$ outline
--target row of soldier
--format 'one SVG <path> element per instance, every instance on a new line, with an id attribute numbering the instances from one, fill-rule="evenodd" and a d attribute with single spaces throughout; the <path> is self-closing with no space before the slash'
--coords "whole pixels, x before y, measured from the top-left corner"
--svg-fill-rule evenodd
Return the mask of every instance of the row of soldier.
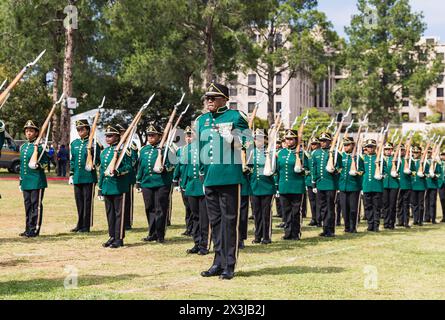
<path id="1" fill-rule="evenodd" d="M 274 199 L 280 204 L 279 211 L 283 219 L 284 240 L 300 240 L 304 213 L 307 208 L 305 198 L 309 199 L 312 218 L 310 225 L 323 227 L 322 237 L 333 237 L 340 209 L 344 219 L 345 232 L 356 233 L 359 217 L 361 193 L 369 232 L 379 232 L 380 217 L 384 211 L 385 228 L 394 229 L 396 222 L 396 210 L 399 209 L 399 226 L 409 227 L 409 214 L 412 207 L 415 224 L 423 225 L 425 213 L 435 223 L 437 189 L 441 192 L 441 201 L 445 193 L 442 162 L 427 160 L 422 175 L 418 172 L 422 163 L 420 147 L 414 146 L 408 163 L 403 145 L 399 145 L 401 160 L 394 175 L 392 154 L 394 146 L 386 144 L 382 164 L 376 152 L 378 142 L 370 138 L 364 142 L 364 153 L 359 156 L 355 154 L 356 142 L 350 137 L 344 136 L 342 150 L 333 151 L 331 144 L 334 137 L 327 131 L 310 141 L 311 151 L 306 151 L 298 146 L 300 132 L 290 129 L 285 132 L 283 148 L 275 153 L 273 171 L 265 170 L 271 155 L 265 148 L 268 136 L 261 130 L 256 130 L 253 135 L 238 136 L 235 132 L 248 130 L 247 115 L 228 108 L 229 92 L 226 86 L 213 83 L 204 96 L 209 112 L 198 117 L 193 126 L 186 129 L 186 144 L 177 151 L 174 164 L 167 158 L 159 173 L 154 167 L 159 152 L 165 152 L 158 147 L 163 132 L 159 126 L 151 125 L 147 130 L 147 144 L 138 151 L 135 144 L 128 148 L 119 166 L 110 173 L 106 170 L 112 160 L 121 135 L 127 129 L 121 126 L 108 126 L 105 132 L 107 147 L 100 152 L 100 147 L 95 148 L 95 169 L 85 170 L 90 125 L 86 119 L 75 122 L 79 138 L 71 142 L 70 184 L 73 184 L 79 222 L 72 232 L 89 232 L 93 221 L 92 217 L 95 186 L 97 182 L 100 196 L 104 199 L 109 231 L 109 240 L 104 243 L 103 247 L 118 248 L 124 245 L 125 231 L 131 228 L 133 217 L 134 188 L 142 194 L 149 227 L 148 234 L 144 241 L 164 243 L 171 207 L 171 195 L 174 186 L 181 192 L 187 212 L 187 234 L 192 235 L 194 244 L 187 252 L 207 255 L 212 241 L 215 254 L 211 269 L 201 272 L 202 276 L 219 276 L 223 279 L 233 278 L 239 250 L 247 238 L 249 203 L 255 220 L 255 237 L 252 243 L 271 244 L 272 220 L 272 204 Z M 33 121 L 28 121 L 24 129 L 28 142 L 21 146 L 21 163 L 20 186 L 24 196 L 26 213 L 26 230 L 20 236 L 34 237 L 39 235 L 42 219 L 42 201 L 47 182 L 42 166 L 47 162 L 44 150 L 39 146 L 40 162 L 32 169 L 29 165 L 39 128 Z M 245 151 L 249 160 L 243 165 L 229 156 L 229 163 L 221 161 L 228 154 L 238 154 Z M 428 166 L 434 163 L 434 175 Z M 427 204 L 424 212 L 424 197 Z"/>

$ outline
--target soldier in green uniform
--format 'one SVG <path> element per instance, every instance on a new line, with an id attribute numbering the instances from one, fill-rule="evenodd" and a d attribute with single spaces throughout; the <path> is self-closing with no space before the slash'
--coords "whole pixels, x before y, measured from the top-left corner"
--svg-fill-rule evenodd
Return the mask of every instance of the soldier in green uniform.
<path id="1" fill-rule="evenodd" d="M 130 190 L 125 196 L 126 202 L 125 200 L 124 217 L 124 226 L 126 230 L 131 230 L 133 224 L 134 202 L 134 187 L 136 183 L 136 176 L 138 161 L 138 147 L 134 141 L 132 141 L 127 151 L 127 155 L 131 158 L 131 167 L 129 173 L 127 177 L 129 180 Z M 120 132 L 121 137 L 126 131 L 129 126 L 119 124 L 117 124 L 116 127 Z"/>
<path id="2" fill-rule="evenodd" d="M 430 173 L 430 169 L 433 164 L 432 155 L 432 149 L 431 146 L 428 150 L 426 169 L 425 167 L 426 181 L 425 206 L 425 217 L 424 222 L 435 224 L 437 224 L 436 220 L 437 208 L 437 196 L 439 185 L 439 179 L 441 175 L 441 166 L 437 164 L 434 168 L 434 172 Z"/>
<path id="3" fill-rule="evenodd" d="M 202 277 L 220 276 L 220 278 L 228 280 L 233 278 L 238 254 L 240 201 L 241 187 L 243 172 L 240 156 L 242 145 L 239 138 L 248 128 L 247 116 L 240 111 L 232 110 L 226 105 L 229 99 L 229 91 L 227 87 L 213 82 L 205 95 L 206 103 L 209 112 L 198 117 L 195 122 L 196 129 L 200 143 L 200 160 L 202 164 L 201 172 L 205 189 L 205 194 L 212 231 L 215 255 L 213 263 L 209 270 L 201 272 Z"/>
<path id="4" fill-rule="evenodd" d="M 412 179 L 411 205 L 413 211 L 414 223 L 412 224 L 421 226 L 423 225 L 424 209 L 424 202 L 426 186 L 425 170 L 426 168 L 422 171 L 419 170 L 421 159 L 422 148 L 418 146 L 413 146 L 413 158 L 412 162 L 414 166 L 414 173 Z"/>
<path id="5" fill-rule="evenodd" d="M 20 236 L 31 238 L 39 235 L 41 228 L 43 213 L 43 204 L 42 204 L 45 188 L 47 188 L 47 181 L 43 166 L 48 163 L 48 158 L 45 151 L 42 146 L 38 146 L 38 155 L 39 161 L 34 168 L 30 167 L 29 163 L 34 152 L 35 147 L 34 142 L 38 136 L 40 128 L 31 120 L 28 120 L 24 127 L 26 139 L 29 140 L 23 144 L 20 149 L 20 190 L 23 192 L 26 215 L 26 230 Z"/>
<path id="6" fill-rule="evenodd" d="M 195 237 L 199 226 L 199 216 L 191 216 L 191 211 L 188 199 L 185 195 L 186 183 L 187 167 L 189 158 L 187 159 L 191 141 L 192 141 L 192 129 L 189 125 L 185 130 L 185 140 L 186 144 L 178 149 L 176 153 L 176 158 L 178 159 L 178 163 L 176 164 L 173 176 L 173 184 L 176 190 L 180 192 L 185 209 L 185 216 L 186 230 L 182 235 Z"/>
<path id="7" fill-rule="evenodd" d="M 318 204 L 317 205 L 316 195 L 313 191 L 313 177 L 312 172 L 313 171 L 309 170 L 306 177 L 306 181 L 307 197 L 308 197 L 311 210 L 311 221 L 308 226 L 315 226 L 322 227 L 322 221 Z M 311 168 L 313 167 L 313 154 L 316 150 L 320 149 L 320 142 L 315 136 L 310 143 L 310 151 L 308 155 L 310 169 Z"/>
<path id="8" fill-rule="evenodd" d="M 412 177 L 415 173 L 415 168 L 413 163 L 409 160 L 409 164 L 405 165 L 406 148 L 402 144 L 400 152 L 401 158 L 399 170 L 399 194 L 397 202 L 397 212 L 398 222 L 397 226 L 401 227 L 410 228 L 409 224 L 410 210 L 410 202 L 412 186 Z"/>
<path id="9" fill-rule="evenodd" d="M 255 238 L 251 243 L 258 244 L 271 244 L 272 226 L 272 204 L 273 198 L 276 192 L 275 182 L 273 176 L 264 176 L 264 168 L 266 160 L 266 152 L 264 147 L 266 137 L 262 129 L 257 129 L 254 136 L 254 148 L 252 156 L 252 170 L 250 180 L 250 184 L 252 195 L 252 209 L 255 220 Z"/>
<path id="10" fill-rule="evenodd" d="M 110 239 L 102 245 L 105 247 L 116 248 L 122 247 L 124 244 L 123 240 L 125 236 L 124 219 L 124 211 L 126 198 L 125 196 L 129 191 L 129 181 L 127 176 L 131 169 L 131 158 L 126 154 L 125 150 L 115 150 L 120 138 L 120 133 L 118 129 L 109 125 L 105 132 L 106 142 L 109 146 L 102 151 L 100 157 L 100 164 L 101 162 L 99 181 L 99 196 L 103 196 L 105 200 L 105 205 Z M 120 152 L 125 152 L 121 165 L 112 172 L 108 172 L 108 168 L 116 152 L 119 158 Z"/>
<path id="11" fill-rule="evenodd" d="M 360 162 L 359 171 L 363 171 L 363 180 L 362 185 L 364 200 L 365 215 L 368 223 L 368 231 L 375 232 L 379 231 L 380 220 L 382 207 L 383 183 L 383 175 L 386 171 L 386 165 L 383 161 L 383 168 L 381 168 L 381 172 L 376 172 L 376 165 L 379 159 L 377 159 L 376 150 L 377 144 L 374 139 L 370 139 L 365 142 L 365 154 Z"/>
<path id="12" fill-rule="evenodd" d="M 282 240 L 300 240 L 301 236 L 302 214 L 303 196 L 305 192 L 305 179 L 306 173 L 309 169 L 308 160 L 302 149 L 299 154 L 301 162 L 301 167 L 296 167 L 296 152 L 298 135 L 297 130 L 287 130 L 285 136 L 287 148 L 280 150 L 277 156 L 277 165 L 276 172 L 280 197 L 283 213 L 286 218 L 286 224 L 284 229 L 285 233 Z"/>
<path id="13" fill-rule="evenodd" d="M 441 166 L 441 172 L 438 183 L 439 196 L 441 204 L 442 212 L 442 218 L 441 223 L 445 223 L 445 151 L 440 152 L 440 163 L 437 164 Z"/>
<path id="14" fill-rule="evenodd" d="M 97 175 L 96 168 L 100 163 L 100 147 L 96 144 L 96 148 L 91 150 L 93 159 L 95 160 L 94 167 L 88 170 L 86 168 L 90 128 L 88 121 L 89 120 L 84 119 L 76 121 L 76 129 L 80 137 L 72 142 L 70 146 L 71 157 L 70 160 L 70 173 L 69 184 L 74 186 L 74 193 L 78 216 L 77 226 L 70 232 L 89 232 L 93 222 L 94 195 L 97 182 Z M 97 155 L 93 155 L 95 151 Z"/>
<path id="15" fill-rule="evenodd" d="M 384 185 L 383 196 L 383 208 L 382 212 L 384 220 L 384 229 L 395 229 L 396 217 L 396 212 L 397 200 L 399 192 L 399 175 L 392 176 L 393 156 L 393 152 L 394 148 L 392 143 L 387 142 L 384 147 L 384 160 L 387 170 L 386 174 L 384 176 L 383 187 Z"/>
<path id="16" fill-rule="evenodd" d="M 245 247 L 244 240 L 247 240 L 248 232 L 248 222 L 249 202 L 251 194 L 250 184 L 249 180 L 250 180 L 249 172 L 243 172 L 241 187 L 240 209 L 239 226 L 239 249 L 244 249 Z"/>
<path id="17" fill-rule="evenodd" d="M 352 153 L 355 143 L 352 137 L 346 137 L 343 139 L 344 151 L 342 154 L 342 168 L 339 180 L 339 190 L 340 204 L 342 209 L 345 226 L 345 232 L 350 233 L 357 233 L 359 197 L 360 197 L 361 185 L 361 177 L 364 172 L 357 170 L 352 170 L 351 167 L 353 161 L 352 157 Z"/>
<path id="18" fill-rule="evenodd" d="M 313 190 L 317 195 L 317 201 L 320 207 L 320 213 L 323 223 L 323 231 L 319 236 L 328 237 L 335 237 L 335 232 L 336 219 L 335 214 L 335 206 L 339 175 L 342 163 L 341 154 L 338 153 L 334 168 L 327 168 L 330 152 L 330 146 L 332 139 L 332 135 L 327 132 L 323 132 L 318 139 L 322 147 L 313 153 L 312 171 L 313 177 Z M 332 156 L 335 157 L 334 153 Z"/>
<path id="19" fill-rule="evenodd" d="M 150 242 L 155 241 L 160 243 L 164 243 L 167 224 L 167 217 L 169 213 L 171 197 L 173 174 L 174 166 L 171 166 L 168 155 L 165 160 L 165 164 L 160 173 L 153 171 L 159 152 L 165 152 L 159 149 L 159 144 L 162 134 L 162 129 L 154 125 L 150 125 L 147 131 L 148 139 L 148 144 L 141 149 L 140 153 L 139 166 L 137 176 L 137 181 L 136 185 L 139 192 L 141 191 L 143 195 L 147 219 L 149 227 L 148 236 L 142 240 Z"/>
<path id="20" fill-rule="evenodd" d="M 279 228 L 284 228 L 285 224 L 285 220 L 286 220 L 283 214 L 280 198 L 279 200 L 279 196 L 280 197 L 278 189 L 278 183 L 276 180 L 276 175 L 275 178 L 275 183 L 277 192 L 276 193 L 274 197 L 276 208 L 277 213 L 276 216 L 282 219 L 282 223 L 277 226 Z M 280 133 L 280 137 L 277 140 L 276 150 L 277 154 L 280 150 L 286 148 L 286 144 L 284 138 L 283 139 L 284 133 L 282 136 Z"/>

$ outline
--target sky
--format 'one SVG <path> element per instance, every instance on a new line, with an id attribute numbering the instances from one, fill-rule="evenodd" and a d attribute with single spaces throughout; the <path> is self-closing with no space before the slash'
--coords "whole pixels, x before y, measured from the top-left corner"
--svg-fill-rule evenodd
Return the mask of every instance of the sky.
<path id="1" fill-rule="evenodd" d="M 412 7 L 415 12 L 423 12 L 424 16 L 424 20 L 427 24 L 428 28 L 425 33 L 425 36 L 430 37 L 439 37 L 441 43 L 445 43 L 445 0 L 409 0 Z M 318 0 L 319 6 L 318 5 L 319 10 L 325 12 L 329 19 L 333 24 L 335 29 L 341 36 L 346 37 L 344 30 L 344 27 L 350 25 L 351 15 L 352 15 L 358 12 L 356 4 L 357 0 Z"/>

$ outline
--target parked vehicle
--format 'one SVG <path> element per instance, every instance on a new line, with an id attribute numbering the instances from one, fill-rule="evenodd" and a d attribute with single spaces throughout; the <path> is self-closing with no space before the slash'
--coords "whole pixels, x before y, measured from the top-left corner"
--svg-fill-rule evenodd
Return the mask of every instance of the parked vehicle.
<path id="1" fill-rule="evenodd" d="M 14 141 L 10 135 L 7 132 L 5 136 L 5 141 L 3 147 L 1 151 L 0 162 L 0 168 L 6 168 L 11 173 L 20 173 L 20 150 L 19 152 L 20 144 L 18 141 Z"/>

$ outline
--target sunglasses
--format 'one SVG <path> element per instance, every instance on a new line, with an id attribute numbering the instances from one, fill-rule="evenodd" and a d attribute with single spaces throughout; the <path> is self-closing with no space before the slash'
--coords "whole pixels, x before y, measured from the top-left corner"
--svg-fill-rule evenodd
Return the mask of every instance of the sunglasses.
<path id="1" fill-rule="evenodd" d="M 209 96 L 204 98 L 206 99 L 204 100 L 209 101 L 214 101 L 220 98 L 221 97 L 217 97 Z"/>

